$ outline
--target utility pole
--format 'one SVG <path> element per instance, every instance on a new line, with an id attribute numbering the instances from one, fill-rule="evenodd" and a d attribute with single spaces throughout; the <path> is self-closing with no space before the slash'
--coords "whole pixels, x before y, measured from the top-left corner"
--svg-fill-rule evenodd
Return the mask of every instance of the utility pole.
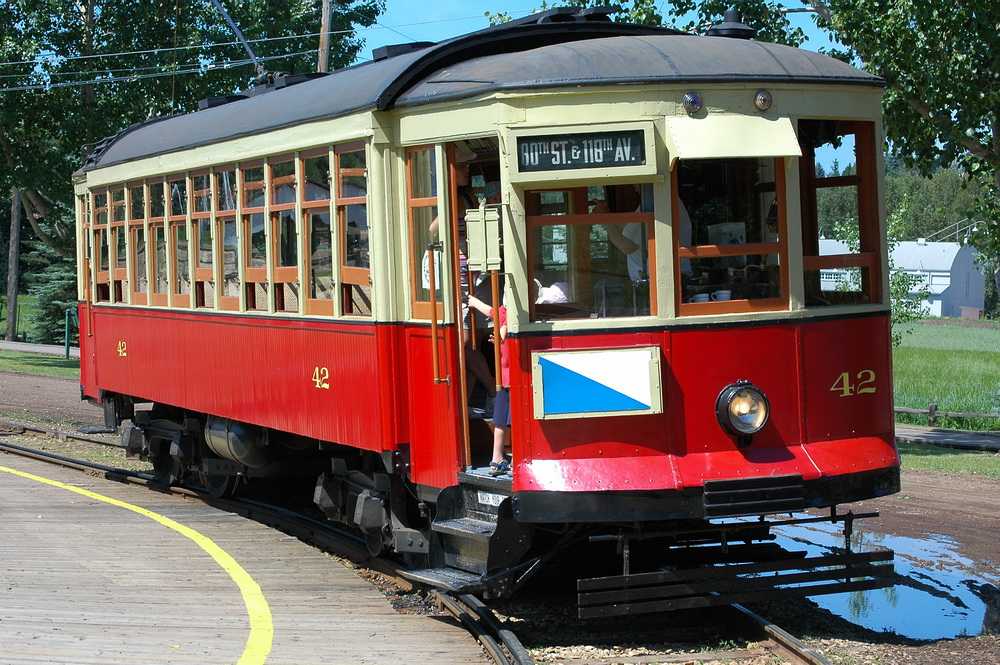
<path id="1" fill-rule="evenodd" d="M 19 251 L 21 207 L 21 196 L 18 188 L 13 186 L 11 194 L 11 209 L 10 242 L 8 258 L 7 295 L 7 326 L 5 340 L 10 341 L 15 341 L 17 328 L 17 302 L 19 271 Z"/>
<path id="2" fill-rule="evenodd" d="M 330 0 L 323 0 L 322 7 L 318 60 L 316 72 L 323 73 L 328 71 L 329 56 L 330 50 L 330 39 L 331 5 Z"/>

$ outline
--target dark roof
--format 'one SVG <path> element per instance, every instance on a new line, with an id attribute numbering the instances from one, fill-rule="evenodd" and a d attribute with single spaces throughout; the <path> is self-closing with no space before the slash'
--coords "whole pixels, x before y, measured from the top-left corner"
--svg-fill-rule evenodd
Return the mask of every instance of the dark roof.
<path id="1" fill-rule="evenodd" d="M 320 78 L 308 78 L 294 85 L 284 80 L 195 113 L 166 117 L 136 125 L 103 142 L 86 161 L 85 171 L 367 110 L 381 110 L 480 95 L 494 91 L 637 83 L 780 82 L 882 85 L 882 80 L 827 56 L 782 45 L 721 37 L 700 37 L 664 28 L 591 20 L 572 22 L 516 22 L 481 31 L 377 61 L 342 69 Z"/>

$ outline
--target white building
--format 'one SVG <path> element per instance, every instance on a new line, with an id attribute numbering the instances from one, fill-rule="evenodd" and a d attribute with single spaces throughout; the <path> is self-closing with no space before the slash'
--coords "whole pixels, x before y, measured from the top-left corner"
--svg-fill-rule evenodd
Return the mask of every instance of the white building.
<path id="1" fill-rule="evenodd" d="M 920 240 L 899 242 L 892 253 L 891 262 L 894 271 L 902 271 L 920 278 L 911 290 L 913 296 L 925 287 L 929 294 L 922 302 L 926 314 L 933 316 L 958 317 L 970 315 L 972 309 L 980 311 L 984 308 L 985 279 L 976 262 L 979 253 L 971 246 L 953 242 L 929 242 Z M 820 239 L 820 255 L 849 253 L 845 243 L 833 240 Z M 822 271 L 823 289 L 834 289 L 837 280 L 850 279 L 844 270 Z"/>

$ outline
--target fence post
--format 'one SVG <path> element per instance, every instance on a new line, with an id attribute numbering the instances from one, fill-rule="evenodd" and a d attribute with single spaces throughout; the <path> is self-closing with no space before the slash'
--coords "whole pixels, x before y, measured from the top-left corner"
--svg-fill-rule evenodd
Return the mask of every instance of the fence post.
<path id="1" fill-rule="evenodd" d="M 928 417 L 928 427 L 934 427 L 936 418 L 937 406 L 935 403 L 929 404 Z"/>

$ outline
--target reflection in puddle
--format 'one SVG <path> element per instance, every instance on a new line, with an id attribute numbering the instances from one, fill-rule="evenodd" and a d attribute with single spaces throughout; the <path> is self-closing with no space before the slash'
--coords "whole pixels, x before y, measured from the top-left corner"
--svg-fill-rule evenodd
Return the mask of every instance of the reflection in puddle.
<path id="1" fill-rule="evenodd" d="M 929 536 L 925 541 L 860 531 L 856 522 L 853 550 L 861 552 L 884 546 L 895 551 L 896 586 L 888 588 L 811 597 L 818 605 L 854 623 L 872 630 L 889 632 L 915 639 L 937 639 L 1000 633 L 1000 574 L 990 562 L 976 562 L 961 555 L 955 542 L 946 536 Z M 778 542 L 791 549 L 806 550 L 811 556 L 844 546 L 839 524 L 815 523 L 786 527 L 776 530 Z"/>

